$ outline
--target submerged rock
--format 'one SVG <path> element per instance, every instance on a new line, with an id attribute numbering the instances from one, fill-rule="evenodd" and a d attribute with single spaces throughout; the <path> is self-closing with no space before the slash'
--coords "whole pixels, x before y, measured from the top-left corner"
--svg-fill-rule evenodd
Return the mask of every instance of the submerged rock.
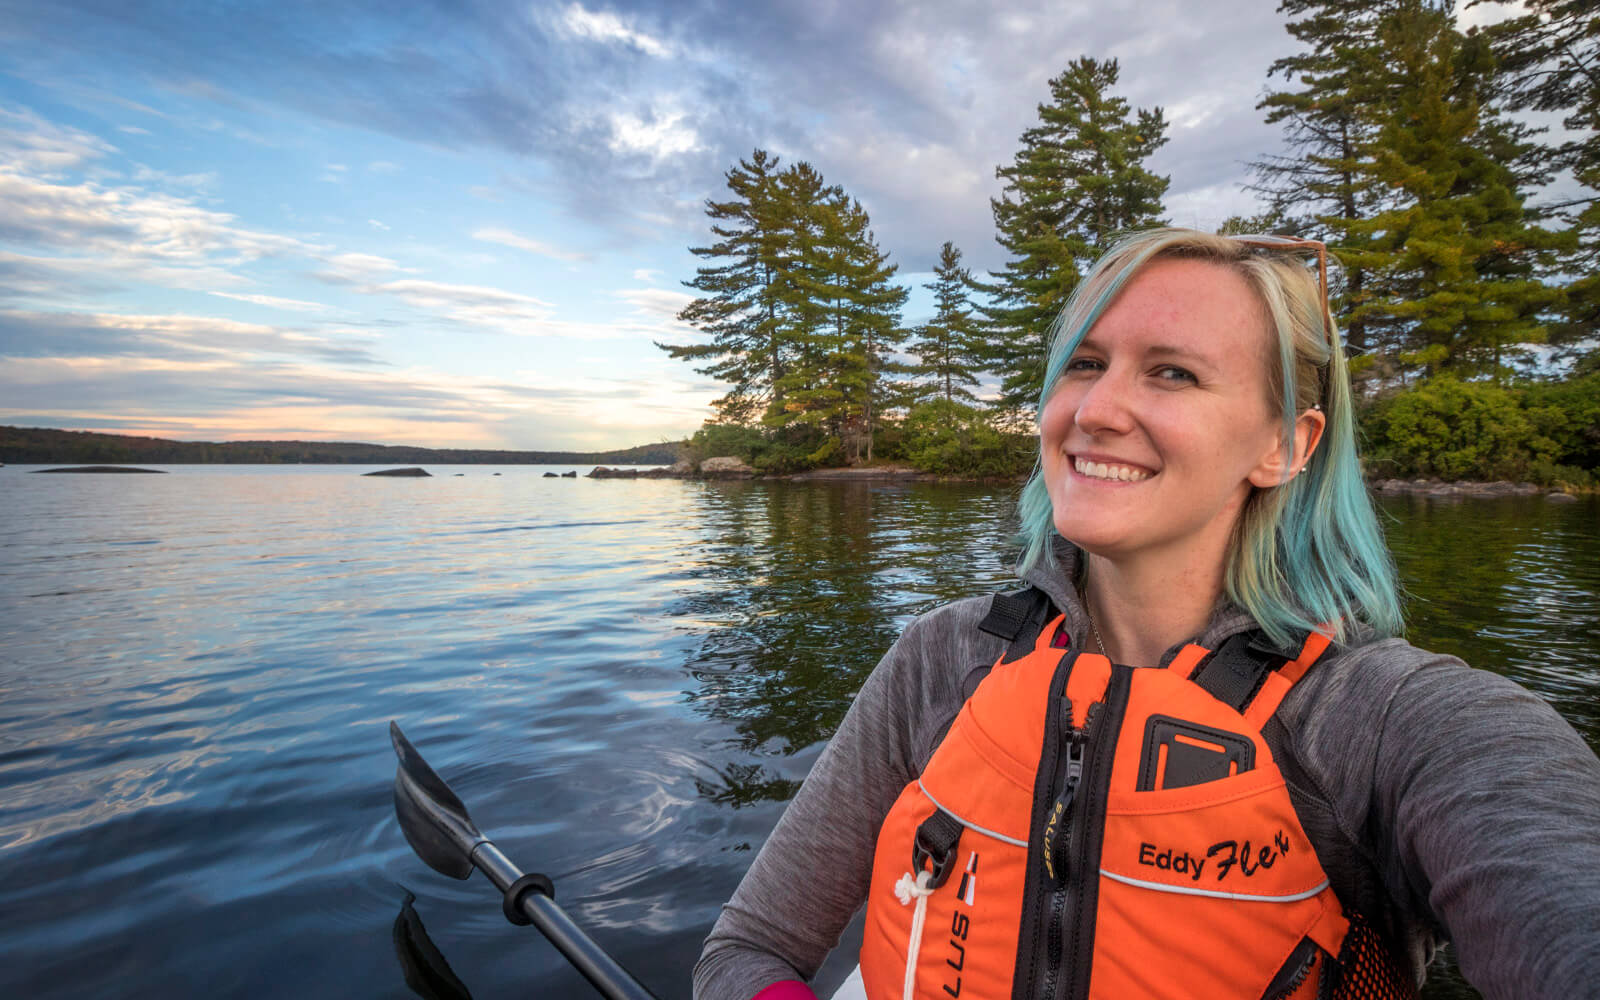
<path id="1" fill-rule="evenodd" d="M 559 478 L 558 474 L 552 472 L 548 472 L 543 473 L 543 478 Z"/>
<path id="2" fill-rule="evenodd" d="M 361 475 L 368 476 L 409 477 L 431 477 L 430 473 L 419 467 L 402 468 L 372 471 Z"/>
<path id="3" fill-rule="evenodd" d="M 32 470 L 37 473 L 127 473 L 165 474 L 167 470 L 159 470 L 128 466 L 96 465 L 94 466 L 66 467 Z"/>

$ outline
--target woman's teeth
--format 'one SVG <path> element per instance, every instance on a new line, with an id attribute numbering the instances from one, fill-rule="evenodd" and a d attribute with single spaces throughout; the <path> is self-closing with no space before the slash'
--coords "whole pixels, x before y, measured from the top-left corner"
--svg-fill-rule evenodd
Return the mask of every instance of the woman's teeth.
<path id="1" fill-rule="evenodd" d="M 1125 466 L 1100 463 L 1077 459 L 1075 463 L 1075 469 L 1079 474 L 1093 478 L 1110 480 L 1136 482 L 1150 478 L 1150 472 Z"/>

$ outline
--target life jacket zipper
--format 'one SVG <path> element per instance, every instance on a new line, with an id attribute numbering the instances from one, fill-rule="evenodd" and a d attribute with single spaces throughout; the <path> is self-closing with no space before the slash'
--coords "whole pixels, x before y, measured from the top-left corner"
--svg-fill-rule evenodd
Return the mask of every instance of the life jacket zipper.
<path id="1" fill-rule="evenodd" d="M 1072 866 L 1066 875 L 1060 940 L 1055 949 L 1062 955 L 1048 971 L 1048 1000 L 1088 1000 L 1094 948 L 1100 857 L 1104 834 L 1104 818 L 1118 733 L 1129 698 L 1133 668 L 1114 664 L 1103 700 L 1091 706 L 1082 731 L 1082 767 L 1071 813 L 1069 850 Z"/>
<path id="2" fill-rule="evenodd" d="M 1059 720 L 1060 734 L 1066 753 L 1058 755 L 1057 773 L 1052 782 L 1055 795 L 1046 817 L 1042 854 L 1047 884 L 1050 890 L 1049 914 L 1046 924 L 1046 949 L 1047 969 L 1051 971 L 1044 982 L 1044 1000 L 1053 1000 L 1057 985 L 1054 971 L 1059 969 L 1062 956 L 1063 921 L 1066 898 L 1066 880 L 1071 867 L 1066 848 L 1070 840 L 1073 807 L 1083 770 L 1085 732 L 1073 725 L 1073 709 L 1070 699 L 1062 696 Z"/>
<path id="3" fill-rule="evenodd" d="M 1103 706 L 1100 702 L 1090 703 L 1082 728 L 1073 726 L 1070 702 L 1063 697 L 1061 732 L 1064 745 L 1055 786 L 1059 790 L 1047 816 L 1044 857 L 1050 894 L 1050 916 L 1047 922 L 1047 964 L 1043 987 L 1043 1000 L 1054 1000 L 1061 992 L 1068 903 L 1071 899 L 1074 870 L 1073 853 L 1084 825 L 1079 792 L 1084 780 L 1088 746 Z"/>

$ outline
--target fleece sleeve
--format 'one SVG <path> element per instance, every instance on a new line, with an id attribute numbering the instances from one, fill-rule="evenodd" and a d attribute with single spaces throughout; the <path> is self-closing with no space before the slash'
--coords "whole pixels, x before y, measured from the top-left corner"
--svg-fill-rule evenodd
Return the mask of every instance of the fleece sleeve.
<path id="1" fill-rule="evenodd" d="M 960 706 L 959 671 L 953 666 L 972 646 L 971 609 L 958 604 L 916 620 L 880 661 L 712 929 L 693 974 L 696 1000 L 748 1000 L 775 982 L 811 979 L 864 900 L 869 884 L 877 830 L 899 793 L 919 772 L 934 739 Z"/>
<path id="2" fill-rule="evenodd" d="M 1410 673 L 1394 689 L 1378 730 L 1372 777 L 1371 820 L 1390 835 L 1377 837 L 1380 870 L 1392 896 L 1431 918 L 1452 939 L 1463 976 L 1488 999 L 1600 997 L 1600 762 L 1591 748 L 1546 702 L 1501 676 L 1467 668 L 1450 658 L 1436 657 Z"/>

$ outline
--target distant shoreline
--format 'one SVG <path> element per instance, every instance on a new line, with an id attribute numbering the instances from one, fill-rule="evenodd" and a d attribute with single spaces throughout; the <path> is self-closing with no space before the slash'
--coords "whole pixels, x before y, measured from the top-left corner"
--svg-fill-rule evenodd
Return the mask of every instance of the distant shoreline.
<path id="1" fill-rule="evenodd" d="M 682 445 L 678 442 L 662 442 L 606 451 L 587 452 L 486 449 L 442 449 L 349 442 L 270 441 L 189 442 L 82 431 L 0 426 L 0 463 L 96 465 L 125 464 L 164 465 L 263 464 L 372 465 L 590 465 L 670 465 L 679 459 Z"/>

